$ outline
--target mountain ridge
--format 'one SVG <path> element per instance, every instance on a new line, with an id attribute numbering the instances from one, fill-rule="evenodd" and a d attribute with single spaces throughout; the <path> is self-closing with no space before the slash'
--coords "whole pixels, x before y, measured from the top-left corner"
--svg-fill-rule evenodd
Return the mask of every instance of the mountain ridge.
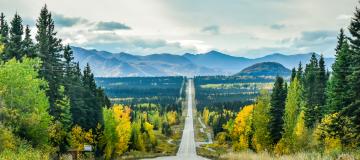
<path id="1" fill-rule="evenodd" d="M 124 52 L 114 53 L 92 49 L 90 50 L 79 47 L 72 46 L 74 53 L 75 61 L 79 61 L 81 67 L 84 67 L 89 62 L 94 72 L 95 76 L 102 77 L 114 77 L 137 76 L 176 76 L 213 75 L 233 75 L 248 67 L 257 63 L 266 62 L 277 62 L 289 69 L 297 67 L 300 61 L 304 64 L 309 61 L 312 53 L 288 55 L 277 53 L 270 54 L 259 58 L 250 58 L 233 56 L 214 50 L 203 54 L 185 53 L 181 55 L 177 55 L 168 53 L 152 54 L 143 56 Z M 330 69 L 331 65 L 334 61 L 334 58 L 325 58 L 325 63 L 328 69 Z M 321 56 L 317 54 L 318 57 Z"/>

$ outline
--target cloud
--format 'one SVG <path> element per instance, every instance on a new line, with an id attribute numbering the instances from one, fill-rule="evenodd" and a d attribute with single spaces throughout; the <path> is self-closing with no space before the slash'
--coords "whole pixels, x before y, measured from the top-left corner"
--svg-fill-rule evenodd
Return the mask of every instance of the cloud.
<path id="1" fill-rule="evenodd" d="M 322 46 L 328 46 L 330 43 L 332 46 L 336 46 L 337 36 L 337 32 L 335 31 L 304 31 L 306 32 L 302 32 L 300 37 L 293 39 L 293 45 L 296 47 L 304 47 L 309 48 L 317 46 L 319 47 Z"/>
<path id="2" fill-rule="evenodd" d="M 207 33 L 209 33 L 213 35 L 218 35 L 220 32 L 220 27 L 217 25 L 209 25 L 211 26 L 207 26 L 201 29 L 203 30 L 200 31 Z"/>
<path id="3" fill-rule="evenodd" d="M 274 24 L 270 26 L 271 29 L 278 30 L 284 29 L 286 26 L 283 24 Z"/>
<path id="4" fill-rule="evenodd" d="M 132 29 L 128 26 L 122 23 L 112 21 L 110 22 L 98 22 L 95 27 L 95 30 L 107 31 L 122 30 L 128 30 Z"/>
<path id="5" fill-rule="evenodd" d="M 83 24 L 88 22 L 89 21 L 83 18 L 77 17 L 67 17 L 61 14 L 55 14 L 57 13 L 53 14 L 53 17 L 55 24 L 61 27 L 71 27 L 79 24 Z"/>
<path id="6" fill-rule="evenodd" d="M 352 17 L 352 15 L 346 14 L 343 14 L 339 15 L 335 18 L 338 20 L 350 20 Z"/>

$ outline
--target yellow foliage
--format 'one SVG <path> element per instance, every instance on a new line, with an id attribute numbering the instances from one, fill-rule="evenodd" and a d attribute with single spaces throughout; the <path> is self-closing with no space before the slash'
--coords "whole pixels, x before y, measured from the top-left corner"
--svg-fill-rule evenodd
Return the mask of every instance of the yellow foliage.
<path id="1" fill-rule="evenodd" d="M 177 123 L 177 113 L 174 111 L 169 111 L 171 112 L 167 112 L 166 117 L 168 121 L 169 125 L 173 125 Z"/>
<path id="2" fill-rule="evenodd" d="M 83 130 L 80 126 L 76 125 L 72 128 L 72 129 L 70 133 L 69 138 L 68 140 L 71 147 L 76 150 L 79 151 L 83 150 L 85 144 L 89 144 L 90 145 L 94 143 L 94 140 L 91 128 L 89 131 L 87 131 Z"/>
<path id="3" fill-rule="evenodd" d="M 249 147 L 249 139 L 251 138 L 250 136 L 252 132 L 252 127 L 251 129 L 252 121 L 252 115 L 254 107 L 253 105 L 248 105 L 250 106 L 245 106 L 238 114 L 234 122 L 234 126 L 232 136 L 234 136 L 233 139 L 237 139 L 237 140 L 234 144 L 234 149 L 237 150 L 241 150 L 248 149 Z"/>
<path id="4" fill-rule="evenodd" d="M 203 111 L 203 115 L 202 116 L 205 124 L 208 125 L 209 121 L 209 111 L 206 107 Z"/>
<path id="5" fill-rule="evenodd" d="M 154 126 L 151 124 L 147 122 L 144 123 L 144 128 L 149 138 L 152 145 L 156 145 L 157 143 L 155 135 L 153 130 Z"/>
<path id="6" fill-rule="evenodd" d="M 327 137 L 324 139 L 324 143 L 325 147 L 324 153 L 328 154 L 336 152 L 340 152 L 342 151 L 342 147 L 340 138 Z"/>
<path id="7" fill-rule="evenodd" d="M 116 104 L 111 108 L 110 113 L 110 117 L 107 117 L 105 121 L 105 130 L 109 131 L 105 133 L 107 138 L 106 151 L 106 157 L 109 158 L 111 157 L 113 152 L 119 155 L 123 154 L 127 149 L 131 134 L 131 128 L 130 113 L 131 111 L 129 107 L 125 107 L 121 105 Z M 111 133 L 111 132 L 115 132 L 116 133 Z"/>
<path id="8" fill-rule="evenodd" d="M 0 152 L 4 150 L 10 149 L 14 149 L 15 147 L 15 137 L 12 132 L 0 123 Z"/>

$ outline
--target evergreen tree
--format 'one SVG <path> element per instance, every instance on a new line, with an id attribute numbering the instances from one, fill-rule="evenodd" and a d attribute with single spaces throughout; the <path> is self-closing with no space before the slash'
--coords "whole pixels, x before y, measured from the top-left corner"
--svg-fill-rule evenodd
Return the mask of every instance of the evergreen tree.
<path id="1" fill-rule="evenodd" d="M 8 43 L 6 48 L 5 59 L 6 60 L 8 60 L 15 57 L 18 61 L 19 60 L 22 58 L 23 54 L 22 45 L 21 47 L 22 41 L 23 29 L 22 20 L 20 16 L 16 13 L 12 21 L 11 22 L 10 35 Z"/>
<path id="2" fill-rule="evenodd" d="M 302 82 L 303 76 L 303 69 L 302 64 L 300 61 L 299 63 L 296 76 L 300 83 Z"/>
<path id="3" fill-rule="evenodd" d="M 2 38 L 1 42 L 5 44 L 7 43 L 9 28 L 9 27 L 5 19 L 5 15 L 2 13 L 1 12 L 0 19 L 0 34 Z"/>
<path id="4" fill-rule="evenodd" d="M 318 98 L 316 93 L 319 86 L 318 84 L 317 77 L 318 73 L 319 75 L 319 65 L 315 53 L 313 53 L 310 59 L 310 62 L 306 66 L 304 74 L 303 83 L 304 95 L 304 99 L 306 103 L 305 116 L 305 120 L 307 127 L 312 127 L 315 123 L 319 116 L 319 109 Z"/>
<path id="5" fill-rule="evenodd" d="M 56 101 L 62 99 L 61 95 L 58 91 L 63 77 L 63 65 L 61 60 L 62 56 L 61 52 L 62 50 L 61 40 L 56 37 L 56 33 L 54 30 L 54 22 L 50 14 L 47 9 L 46 4 L 42 9 L 36 25 L 37 27 L 37 33 L 36 37 L 37 43 L 37 53 L 43 62 L 42 67 L 40 74 L 43 77 L 47 80 L 49 84 L 49 88 L 47 91 L 47 95 L 49 99 L 50 106 L 49 113 L 57 119 L 59 117 L 60 111 L 55 104 Z"/>
<path id="6" fill-rule="evenodd" d="M 341 29 L 340 33 L 338 37 L 338 44 L 336 50 L 336 58 L 334 63 L 332 66 L 332 74 L 327 91 L 327 113 L 331 113 L 340 112 L 344 107 L 348 106 L 351 102 L 347 93 L 349 89 L 349 86 L 347 78 L 350 74 L 351 71 L 349 70 L 350 66 L 350 54 L 351 54 L 348 43 L 345 37 L 343 30 Z"/>
<path id="7" fill-rule="evenodd" d="M 350 69 L 351 73 L 348 77 L 350 86 L 349 88 L 349 92 L 348 93 L 351 99 L 351 105 L 347 106 L 344 113 L 352 119 L 354 124 L 357 124 L 358 133 L 360 133 L 360 79 L 360 9 L 358 8 L 357 7 L 354 16 L 352 20 L 349 28 L 349 32 L 351 33 L 350 43 L 351 45 L 350 66 L 349 71 Z"/>
<path id="8" fill-rule="evenodd" d="M 292 69 L 291 77 L 290 80 L 293 81 L 293 80 L 296 76 L 297 73 L 295 67 Z"/>
<path id="9" fill-rule="evenodd" d="M 31 38 L 29 25 L 27 25 L 25 29 L 25 36 L 23 42 L 22 41 L 22 46 L 23 52 L 27 57 L 32 58 L 36 57 L 35 48 L 35 46 Z"/>
<path id="10" fill-rule="evenodd" d="M 281 77 L 276 77 L 276 79 L 273 90 L 272 91 L 270 105 L 270 120 L 269 124 L 270 132 L 272 139 L 272 143 L 275 144 L 279 141 L 282 135 L 283 123 L 284 123 L 283 118 L 284 111 L 285 107 L 286 91 L 284 85 L 284 79 Z"/>
<path id="11" fill-rule="evenodd" d="M 91 65 L 87 64 L 83 72 L 83 84 L 85 88 L 84 96 L 86 99 L 85 98 L 85 103 L 87 107 L 87 115 L 88 115 L 87 119 L 87 123 L 84 127 L 88 129 L 96 127 L 98 123 L 103 125 L 102 112 L 102 107 L 98 100 L 97 94 L 98 92 L 95 81 L 93 73 L 91 71 L 90 66 Z"/>

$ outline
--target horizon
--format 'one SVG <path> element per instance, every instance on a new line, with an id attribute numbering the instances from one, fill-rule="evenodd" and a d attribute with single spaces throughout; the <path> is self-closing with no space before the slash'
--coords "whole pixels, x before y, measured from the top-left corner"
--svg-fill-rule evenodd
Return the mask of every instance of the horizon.
<path id="1" fill-rule="evenodd" d="M 143 5 L 145 1 L 117 1 L 107 0 L 99 4 L 95 2 L 80 0 L 74 2 L 69 0 L 65 1 L 45 0 L 40 1 L 32 0 L 5 0 L 0 2 L 0 11 L 4 12 L 8 21 L 12 19 L 13 15 L 17 12 L 23 17 L 24 24 L 29 24 L 31 28 L 33 37 L 35 33 L 35 22 L 41 8 L 46 4 L 53 15 L 59 37 L 71 45 L 89 49 L 103 50 L 114 53 L 122 52 L 140 55 L 146 55 L 160 53 L 182 54 L 187 52 L 200 54 L 215 50 L 232 56 L 254 58 L 260 57 L 275 53 L 297 54 L 314 52 L 318 54 L 322 54 L 326 57 L 334 57 L 336 41 L 339 29 L 347 27 L 353 14 L 354 6 L 357 6 L 357 1 L 349 0 L 330 2 L 323 0 L 306 2 L 298 0 L 291 1 L 283 0 L 269 2 L 261 0 L 261 5 L 257 2 L 247 0 L 233 1 L 226 3 L 213 0 L 192 2 L 188 0 L 178 1 L 157 1 Z M 328 7 L 321 7 L 325 2 Z M 97 11 L 92 13 L 88 10 Z"/>

